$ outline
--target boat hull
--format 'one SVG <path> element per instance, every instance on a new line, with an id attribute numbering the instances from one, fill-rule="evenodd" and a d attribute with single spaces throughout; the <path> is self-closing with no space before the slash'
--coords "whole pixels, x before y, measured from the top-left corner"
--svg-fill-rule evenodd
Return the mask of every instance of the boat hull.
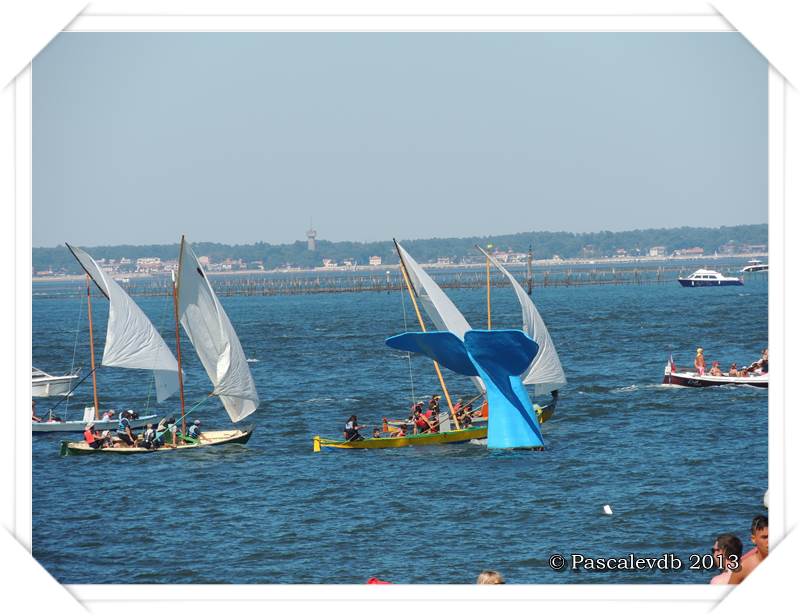
<path id="1" fill-rule="evenodd" d="M 356 441 L 351 441 L 328 439 L 315 436 L 313 441 L 314 451 L 318 452 L 323 448 L 352 449 L 382 449 L 415 446 L 422 446 L 461 443 L 477 439 L 483 439 L 487 437 L 488 427 L 473 427 L 467 429 L 438 433 L 411 435 L 404 437 L 367 438 Z"/>
<path id="2" fill-rule="evenodd" d="M 743 282 L 739 279 L 719 280 L 695 280 L 682 278 L 678 278 L 678 282 L 684 287 L 706 287 L 729 286 L 742 286 Z"/>
<path id="3" fill-rule="evenodd" d="M 120 455 L 149 454 L 162 452 L 194 450 L 205 447 L 237 443 L 242 444 L 247 443 L 255 427 L 251 426 L 243 430 L 235 430 L 204 432 L 203 435 L 209 440 L 182 444 L 176 447 L 164 446 L 154 449 L 148 449 L 141 447 L 120 447 L 93 449 L 84 442 L 72 442 L 62 441 L 60 448 L 60 455 L 65 456 L 99 454 Z"/>
<path id="4" fill-rule="evenodd" d="M 38 378 L 34 377 L 32 380 L 32 388 L 31 393 L 32 397 L 50 397 L 67 395 L 70 391 L 73 383 L 78 377 L 77 373 L 74 375 L 68 375 L 57 377 L 49 377 Z"/>
<path id="5" fill-rule="evenodd" d="M 689 372 L 665 372 L 663 382 L 666 385 L 685 387 L 706 387 L 728 385 L 744 385 L 762 388 L 768 388 L 768 374 L 743 377 L 715 376 L 706 375 L 702 376 L 695 373 Z"/>
<path id="6" fill-rule="evenodd" d="M 85 430 L 86 422 L 82 420 L 78 421 L 50 422 L 45 421 L 41 422 L 31 422 L 32 432 L 36 433 L 47 432 L 82 432 Z M 130 420 L 131 428 L 140 428 L 145 426 L 149 423 L 157 423 L 160 418 L 156 415 L 147 415 L 135 420 Z M 94 426 L 97 431 L 110 430 L 116 430 L 119 424 L 118 419 L 108 421 L 98 420 L 94 420 Z"/>

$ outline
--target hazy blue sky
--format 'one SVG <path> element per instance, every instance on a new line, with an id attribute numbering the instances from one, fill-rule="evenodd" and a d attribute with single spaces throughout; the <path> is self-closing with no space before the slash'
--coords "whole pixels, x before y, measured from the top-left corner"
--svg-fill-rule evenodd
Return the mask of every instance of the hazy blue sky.
<path id="1" fill-rule="evenodd" d="M 311 217 L 320 239 L 369 241 L 387 239 L 498 234 L 532 230 L 594 231 L 691 225 L 712 226 L 767 222 L 767 61 L 736 33 L 683 34 L 529 33 L 420 34 L 388 33 L 109 34 L 62 33 L 36 59 L 33 66 L 33 246 L 51 246 L 67 241 L 81 245 L 175 243 L 183 232 L 193 241 L 286 243 L 303 238 Z"/>

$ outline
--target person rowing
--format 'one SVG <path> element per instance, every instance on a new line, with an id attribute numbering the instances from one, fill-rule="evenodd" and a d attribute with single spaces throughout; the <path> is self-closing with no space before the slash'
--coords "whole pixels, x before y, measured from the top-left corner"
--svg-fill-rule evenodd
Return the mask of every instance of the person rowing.
<path id="1" fill-rule="evenodd" d="M 422 412 L 420 408 L 415 408 L 413 417 L 414 427 L 414 434 L 425 433 L 430 432 L 432 428 L 431 422 L 429 420 Z"/>
<path id="2" fill-rule="evenodd" d="M 360 435 L 359 430 L 367 427 L 358 425 L 357 415 L 351 415 L 344 427 L 344 437 L 346 441 L 354 441 L 363 440 L 363 436 Z"/>

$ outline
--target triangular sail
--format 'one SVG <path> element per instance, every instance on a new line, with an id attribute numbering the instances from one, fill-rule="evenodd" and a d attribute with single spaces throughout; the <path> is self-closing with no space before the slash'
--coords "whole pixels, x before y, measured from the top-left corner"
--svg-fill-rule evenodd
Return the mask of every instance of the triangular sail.
<path id="1" fill-rule="evenodd" d="M 83 268 L 110 302 L 107 332 L 102 362 L 103 366 L 152 370 L 154 374 L 157 400 L 162 402 L 178 391 L 177 361 L 158 332 L 144 313 L 118 284 L 100 268 L 88 253 L 67 243 L 67 246 Z"/>
<path id="2" fill-rule="evenodd" d="M 567 383 L 555 346 L 543 321 L 534 303 L 511 273 L 502 266 L 499 261 L 478 246 L 479 250 L 508 278 L 516 294 L 522 310 L 523 329 L 539 346 L 539 352 L 533 360 L 528 368 L 522 376 L 523 383 L 535 385 L 535 395 L 541 395 L 560 388 Z"/>
<path id="3" fill-rule="evenodd" d="M 438 330 L 449 331 L 462 340 L 466 331 L 473 329 L 463 315 L 438 285 L 410 255 L 399 243 L 394 241 L 410 279 L 412 286 L 418 297 L 427 315 L 433 322 Z M 485 389 L 479 377 L 470 377 L 479 392 L 484 393 Z"/>
<path id="4" fill-rule="evenodd" d="M 182 239 L 180 265 L 178 276 L 178 301 L 180 322 L 193 345 L 214 387 L 214 394 L 218 396 L 233 422 L 238 422 L 254 412 L 260 403 L 251 373 L 239 340 L 227 316 L 213 291 L 197 258 L 188 242 Z"/>

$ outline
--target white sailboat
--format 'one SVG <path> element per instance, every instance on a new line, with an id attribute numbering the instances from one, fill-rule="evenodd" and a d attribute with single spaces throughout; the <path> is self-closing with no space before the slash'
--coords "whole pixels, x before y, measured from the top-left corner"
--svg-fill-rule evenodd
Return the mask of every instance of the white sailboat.
<path id="1" fill-rule="evenodd" d="M 532 300 L 509 272 L 495 259 L 478 247 L 485 256 L 510 280 L 518 299 L 522 312 L 523 329 L 539 346 L 539 352 L 523 375 L 523 384 L 534 385 L 535 396 L 550 393 L 553 398 L 544 406 L 534 405 L 541 423 L 545 421 L 553 414 L 557 403 L 557 390 L 567 382 L 555 347 L 542 318 Z M 412 286 L 426 313 L 438 329 L 451 332 L 463 340 L 464 333 L 472 328 L 463 315 L 437 284 L 397 241 L 394 242 L 402 263 L 407 272 Z M 470 377 L 479 393 L 484 393 L 485 389 L 479 377 Z"/>
<path id="2" fill-rule="evenodd" d="M 233 423 L 243 420 L 258 408 L 259 398 L 246 358 L 234 329 L 216 296 L 196 256 L 188 242 L 182 236 L 177 279 L 174 284 L 173 293 L 176 322 L 177 386 L 181 394 L 181 435 L 186 435 L 186 417 L 206 399 L 218 396 Z M 193 449 L 201 447 L 233 443 L 246 443 L 252 433 L 253 426 L 247 428 L 203 432 L 198 440 L 182 436 L 177 447 L 165 446 L 155 449 L 148 449 L 142 446 L 93 449 L 85 443 L 62 443 L 61 455 L 100 453 L 130 454 Z M 182 326 L 194 348 L 214 388 L 207 397 L 187 412 L 185 406 L 181 366 L 181 350 L 177 322 Z"/>
<path id="3" fill-rule="evenodd" d="M 68 248 L 87 274 L 87 291 L 94 406 L 86 408 L 82 420 L 32 422 L 32 432 L 82 432 L 87 421 L 93 421 L 97 430 L 117 428 L 118 418 L 103 420 L 101 414 L 97 386 L 91 306 L 92 282 L 109 302 L 109 312 L 105 344 L 101 366 L 148 370 L 153 372 L 157 401 L 162 402 L 178 391 L 178 363 L 158 332 L 144 313 L 115 281 L 101 269 L 89 254 L 79 248 L 67 244 Z M 150 414 L 131 421 L 131 427 L 140 427 L 157 419 L 157 414 Z"/>

